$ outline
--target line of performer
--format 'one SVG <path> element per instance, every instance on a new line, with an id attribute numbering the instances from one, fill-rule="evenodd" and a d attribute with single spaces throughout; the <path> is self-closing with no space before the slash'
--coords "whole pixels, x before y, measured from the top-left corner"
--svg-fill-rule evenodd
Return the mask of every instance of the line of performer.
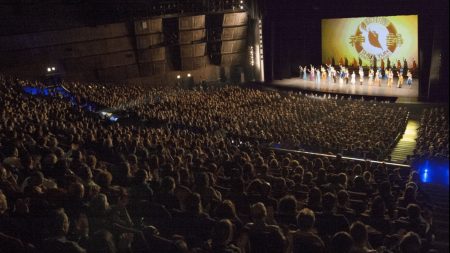
<path id="1" fill-rule="evenodd" d="M 340 65 L 338 71 L 333 65 L 322 65 L 318 67 L 311 66 L 299 66 L 300 76 L 303 80 L 310 80 L 319 83 L 323 80 L 327 80 L 329 83 L 350 84 L 356 85 L 358 83 L 362 86 L 365 81 L 365 74 L 362 66 L 359 67 L 358 72 L 358 81 L 357 79 L 357 75 L 354 70 L 350 72 L 349 68 Z M 381 86 L 383 80 L 386 80 L 387 87 L 393 87 L 394 83 L 394 70 L 390 68 L 382 71 L 381 67 L 377 68 L 376 71 L 371 67 L 368 72 L 367 79 L 367 84 L 372 85 Z M 406 83 L 410 89 L 414 81 L 411 69 L 407 69 L 406 76 L 402 68 L 398 71 L 396 71 L 396 76 L 398 77 L 396 87 L 401 89 L 406 77 Z"/>

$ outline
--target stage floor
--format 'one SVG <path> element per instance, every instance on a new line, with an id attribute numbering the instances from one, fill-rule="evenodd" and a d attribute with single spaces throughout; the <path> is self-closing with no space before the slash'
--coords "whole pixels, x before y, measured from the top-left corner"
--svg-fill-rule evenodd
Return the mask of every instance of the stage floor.
<path id="1" fill-rule="evenodd" d="M 325 92 L 326 93 L 341 94 L 360 95 L 371 96 L 386 97 L 409 98 L 418 98 L 419 94 L 418 84 L 418 80 L 414 79 L 410 89 L 406 84 L 406 80 L 402 88 L 397 88 L 397 79 L 394 77 L 394 84 L 391 88 L 387 86 L 387 80 L 381 81 L 381 86 L 375 85 L 368 85 L 368 81 L 367 77 L 361 86 L 358 81 L 355 85 L 348 83 L 350 84 L 340 84 L 338 80 L 335 84 L 333 81 L 323 80 L 319 83 L 315 81 L 305 80 L 298 78 L 290 78 L 292 79 L 274 80 L 271 84 L 275 86 L 294 88 L 305 90 Z"/>

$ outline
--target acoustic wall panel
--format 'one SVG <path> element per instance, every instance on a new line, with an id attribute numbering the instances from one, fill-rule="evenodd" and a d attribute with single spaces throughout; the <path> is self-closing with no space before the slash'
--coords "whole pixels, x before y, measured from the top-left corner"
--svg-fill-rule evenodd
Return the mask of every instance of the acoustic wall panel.
<path id="1" fill-rule="evenodd" d="M 187 58 L 183 58 L 181 62 L 182 64 L 182 71 L 185 71 L 198 69 L 206 67 L 207 63 L 208 65 L 208 60 L 207 56 L 204 56 L 200 57 L 195 57 Z"/>
<path id="2" fill-rule="evenodd" d="M 62 61 L 64 68 L 66 72 L 71 71 L 78 72 L 90 70 L 95 69 L 100 69 L 133 64 L 136 64 L 136 60 L 135 55 L 133 51 L 128 51 L 124 52 L 110 54 L 91 56 L 87 57 L 75 58 L 69 58 Z"/>
<path id="3" fill-rule="evenodd" d="M 247 25 L 248 17 L 246 12 L 243 12 L 239 13 L 225 13 L 224 16 L 223 23 L 223 27 L 238 26 L 240 26 Z"/>
<path id="4" fill-rule="evenodd" d="M 246 47 L 246 40 L 235 40 L 231 41 L 224 41 L 222 42 L 221 51 L 222 54 L 228 54 L 240 52 L 244 51 Z"/>
<path id="5" fill-rule="evenodd" d="M 195 42 L 202 41 L 206 39 L 206 29 L 202 29 L 200 30 L 192 30 L 180 31 L 179 36 L 179 43 L 182 44 L 189 44 Z"/>
<path id="6" fill-rule="evenodd" d="M 166 59 L 166 49 L 165 47 L 161 47 L 159 48 L 154 48 L 150 49 L 142 50 L 138 53 L 138 56 L 139 62 L 148 62 L 161 61 L 165 61 Z"/>
<path id="7" fill-rule="evenodd" d="M 204 56 L 206 53 L 206 43 L 198 43 L 200 44 L 184 45 L 180 46 L 180 52 L 181 58 L 195 57 Z"/>
<path id="8" fill-rule="evenodd" d="M 162 33 L 157 33 L 155 34 L 149 34 L 140 36 L 136 36 L 136 41 L 138 50 L 139 49 L 145 49 L 155 46 L 161 45 L 164 41 L 164 37 Z"/>
<path id="9" fill-rule="evenodd" d="M 143 76 L 150 76 L 159 74 L 163 74 L 168 70 L 167 65 L 165 61 L 160 61 L 162 62 L 151 62 L 139 64 L 139 69 L 142 77 Z"/>
<path id="10" fill-rule="evenodd" d="M 228 27 L 223 28 L 222 35 L 222 40 L 232 40 L 245 39 L 247 36 L 247 26 L 242 26 L 240 27 Z"/>
<path id="11" fill-rule="evenodd" d="M 43 47 L 85 41 L 91 41 L 109 38 L 122 37 L 129 35 L 128 29 L 126 23 L 116 23 L 114 24 L 102 25 L 91 27 L 86 27 L 63 30 L 34 33 L 11 36 L 0 36 L 0 51 L 17 50 L 31 48 Z"/>
<path id="12" fill-rule="evenodd" d="M 135 21 L 135 33 L 136 35 L 140 35 L 156 33 L 162 33 L 163 31 L 162 18 L 159 18 L 155 19 L 150 19 Z"/>
<path id="13" fill-rule="evenodd" d="M 121 66 L 102 69 L 97 70 L 98 76 L 99 80 L 122 80 L 132 78 L 139 76 L 139 72 L 138 67 L 135 63 L 134 65 Z"/>
<path id="14" fill-rule="evenodd" d="M 180 17 L 179 20 L 179 30 L 188 30 L 201 29 L 205 28 L 205 15 L 197 15 L 199 16 L 194 16 Z"/>
<path id="15" fill-rule="evenodd" d="M 8 65 L 21 64 L 24 62 L 44 62 L 48 59 L 56 59 L 77 58 L 95 55 L 108 54 L 116 52 L 133 50 L 133 45 L 134 41 L 129 37 L 121 37 L 119 38 L 114 38 L 108 39 L 74 43 L 63 45 L 52 46 L 5 52 L 0 51 L 0 59 L 2 59 L 2 64 Z"/>
<path id="16" fill-rule="evenodd" d="M 221 56 L 221 65 L 226 66 L 235 65 L 239 65 L 243 63 L 244 58 L 244 54 L 227 54 Z"/>

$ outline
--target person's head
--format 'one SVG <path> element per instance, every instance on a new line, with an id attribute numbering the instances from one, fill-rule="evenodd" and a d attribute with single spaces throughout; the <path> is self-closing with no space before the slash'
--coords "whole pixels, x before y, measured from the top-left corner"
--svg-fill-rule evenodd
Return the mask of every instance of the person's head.
<path id="1" fill-rule="evenodd" d="M 372 178 L 372 174 L 368 171 L 366 171 L 363 173 L 363 177 L 366 183 L 369 183 L 370 182 Z"/>
<path id="2" fill-rule="evenodd" d="M 264 204 L 260 202 L 257 203 L 252 205 L 251 208 L 251 216 L 254 221 L 264 221 L 267 216 L 267 210 Z"/>
<path id="3" fill-rule="evenodd" d="M 215 212 L 216 216 L 219 218 L 224 218 L 231 219 L 237 217 L 235 206 L 232 201 L 228 200 L 225 200 L 222 202 L 216 207 Z"/>
<path id="4" fill-rule="evenodd" d="M 420 182 L 420 176 L 418 172 L 416 171 L 412 171 L 409 177 L 409 181 L 412 182 L 413 182 L 418 185 Z"/>
<path id="5" fill-rule="evenodd" d="M 291 195 L 287 195 L 281 199 L 278 206 L 278 210 L 280 213 L 289 214 L 295 214 L 297 211 L 297 202 L 295 198 Z"/>
<path id="6" fill-rule="evenodd" d="M 409 219 L 414 220 L 416 220 L 420 218 L 421 213 L 421 209 L 419 205 L 415 204 L 409 204 L 407 207 L 407 211 Z"/>
<path id="7" fill-rule="evenodd" d="M 164 192 L 172 192 L 175 188 L 175 181 L 172 177 L 168 176 L 167 176 L 163 178 L 161 182 L 161 190 Z"/>
<path id="8" fill-rule="evenodd" d="M 136 171 L 134 179 L 137 184 L 142 184 L 146 182 L 149 178 L 149 175 L 147 171 L 143 169 L 140 169 Z"/>
<path id="9" fill-rule="evenodd" d="M 413 232 L 407 232 L 402 238 L 400 242 L 400 252 L 403 253 L 417 253 L 421 252 L 421 240 L 418 234 L 417 234 Z"/>
<path id="10" fill-rule="evenodd" d="M 416 183 L 412 182 L 408 182 L 406 185 L 406 188 L 412 187 L 413 188 L 415 193 L 417 193 L 418 189 L 418 187 Z"/>
<path id="11" fill-rule="evenodd" d="M 355 222 L 350 226 L 350 233 L 355 243 L 355 244 L 362 245 L 366 244 L 368 237 L 368 233 L 365 224 L 359 221 Z"/>
<path id="12" fill-rule="evenodd" d="M 261 191 L 260 193 L 265 196 L 270 195 L 271 191 L 272 191 L 272 187 L 270 183 L 264 181 L 264 183 L 263 181 L 260 187 L 260 191 Z"/>
<path id="13" fill-rule="evenodd" d="M 199 214 L 203 211 L 202 208 L 202 204 L 200 195 L 197 193 L 191 193 L 186 199 L 185 207 L 187 212 L 193 213 L 195 214 Z"/>
<path id="14" fill-rule="evenodd" d="M 404 192 L 404 197 L 405 201 L 412 201 L 416 199 L 416 190 L 412 187 L 407 187 Z"/>
<path id="15" fill-rule="evenodd" d="M 349 195 L 347 191 L 346 190 L 342 190 L 338 192 L 337 197 L 337 201 L 339 206 L 343 206 L 347 205 L 347 204 L 349 200 Z"/>
<path id="16" fill-rule="evenodd" d="M 43 162 L 45 166 L 54 166 L 58 161 L 58 157 L 53 153 L 49 153 L 51 154 L 48 154 L 45 158 Z"/>
<path id="17" fill-rule="evenodd" d="M 313 211 L 307 208 L 303 208 L 299 213 L 297 217 L 297 224 L 300 230 L 303 231 L 307 231 L 311 230 L 314 226 L 315 222 L 315 215 Z"/>
<path id="18" fill-rule="evenodd" d="M 97 158 L 93 155 L 89 155 L 86 160 L 87 165 L 91 168 L 93 169 L 96 168 L 97 164 Z"/>
<path id="19" fill-rule="evenodd" d="M 200 188 L 210 187 L 209 186 L 209 178 L 207 174 L 208 173 L 201 172 L 203 173 L 199 173 L 195 178 L 195 185 Z"/>
<path id="20" fill-rule="evenodd" d="M 29 184 L 31 186 L 41 186 L 43 184 L 44 180 L 44 176 L 42 172 L 40 171 L 36 171 L 32 173 L 30 177 Z"/>
<path id="21" fill-rule="evenodd" d="M 68 193 L 69 197 L 74 198 L 78 200 L 80 200 L 84 198 L 85 193 L 85 189 L 83 184 L 76 182 L 78 183 L 73 183 L 69 186 L 68 191 Z"/>
<path id="22" fill-rule="evenodd" d="M 72 159 L 75 161 L 79 162 L 83 160 L 83 155 L 81 151 L 77 150 L 73 151 L 72 155 Z"/>
<path id="23" fill-rule="evenodd" d="M 112 180 L 112 174 L 110 172 L 106 171 L 102 171 L 97 175 L 96 180 L 96 182 L 99 186 L 103 188 L 107 188 L 110 187 Z"/>
<path id="24" fill-rule="evenodd" d="M 108 199 L 106 195 L 102 193 L 100 193 L 93 197 L 93 198 L 90 202 L 90 207 L 91 213 L 95 215 L 97 214 L 101 215 L 106 213 L 106 212 L 109 208 L 109 204 Z"/>
<path id="25" fill-rule="evenodd" d="M 93 175 L 91 169 L 88 165 L 83 163 L 83 164 L 80 165 L 78 171 L 78 175 L 82 180 L 87 181 L 91 180 L 93 177 Z"/>
<path id="26" fill-rule="evenodd" d="M 350 252 L 351 248 L 353 247 L 353 243 L 354 243 L 353 239 L 349 233 L 340 231 L 342 232 L 337 233 L 332 237 L 331 242 L 331 252 L 334 253 L 346 253 Z"/>
<path id="27" fill-rule="evenodd" d="M 317 187 L 313 187 L 315 188 L 311 188 L 308 194 L 308 203 L 309 205 L 313 205 L 320 204 L 322 200 L 322 194 L 321 190 Z"/>
<path id="28" fill-rule="evenodd" d="M 69 221 L 68 217 L 64 211 L 64 209 L 58 209 L 50 212 L 49 217 L 49 221 L 48 228 L 50 235 L 55 236 L 64 236 L 68 233 L 69 229 Z"/>
<path id="29" fill-rule="evenodd" d="M 339 173 L 338 176 L 338 183 L 343 186 L 346 187 L 347 185 L 347 181 L 348 179 L 346 174 L 344 173 Z"/>
<path id="30" fill-rule="evenodd" d="M 336 196 L 333 194 L 328 192 L 323 196 L 322 203 L 323 210 L 326 212 L 332 212 L 335 206 L 336 202 Z"/>
<path id="31" fill-rule="evenodd" d="M 313 174 L 312 173 L 308 171 L 308 172 L 305 173 L 303 179 L 303 184 L 309 184 L 311 183 L 313 178 Z"/>
<path id="32" fill-rule="evenodd" d="M 227 219 L 223 219 L 218 222 L 217 222 L 213 228 L 211 239 L 212 237 L 212 240 L 213 244 L 220 245 L 226 245 L 231 241 L 233 234 L 233 227 L 231 221 Z"/>

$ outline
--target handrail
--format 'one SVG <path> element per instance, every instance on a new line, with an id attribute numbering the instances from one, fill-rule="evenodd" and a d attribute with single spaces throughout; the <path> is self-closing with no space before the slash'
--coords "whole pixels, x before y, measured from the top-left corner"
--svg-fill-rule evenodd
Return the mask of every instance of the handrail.
<path id="1" fill-rule="evenodd" d="M 346 157 L 342 156 L 342 159 L 345 160 L 355 161 L 362 162 L 370 161 L 371 163 L 378 164 L 384 164 L 390 166 L 400 167 L 407 168 L 411 168 L 411 166 L 406 164 L 392 163 L 394 162 L 378 161 L 374 160 L 357 158 L 351 157 Z M 309 155 L 316 156 L 332 158 L 336 158 L 338 156 L 328 154 L 311 152 L 298 150 L 292 150 L 280 148 L 270 148 L 271 150 L 288 153 L 293 153 Z"/>

